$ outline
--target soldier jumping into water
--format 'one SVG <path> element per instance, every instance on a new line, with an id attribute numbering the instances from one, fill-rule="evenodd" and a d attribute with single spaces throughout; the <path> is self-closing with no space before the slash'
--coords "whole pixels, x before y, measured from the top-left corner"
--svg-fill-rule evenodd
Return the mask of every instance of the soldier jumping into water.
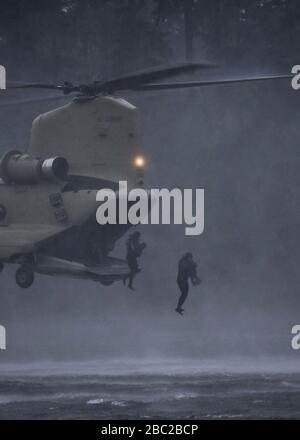
<path id="1" fill-rule="evenodd" d="M 180 260 L 178 266 L 178 270 L 177 283 L 181 292 L 181 293 L 176 310 L 178 314 L 183 315 L 184 310 L 182 307 L 188 295 L 189 289 L 189 280 L 190 278 L 193 285 L 199 285 L 201 281 L 197 275 L 197 264 L 194 262 L 192 253 L 186 253 Z"/>
<path id="2" fill-rule="evenodd" d="M 127 253 L 126 257 L 130 272 L 123 280 L 125 285 L 127 279 L 129 280 L 128 285 L 128 289 L 134 290 L 133 284 L 133 280 L 136 275 L 141 269 L 139 268 L 137 258 L 141 256 L 143 251 L 146 247 L 146 243 L 141 243 L 140 240 L 141 234 L 137 231 L 130 235 L 130 236 L 126 243 Z"/>

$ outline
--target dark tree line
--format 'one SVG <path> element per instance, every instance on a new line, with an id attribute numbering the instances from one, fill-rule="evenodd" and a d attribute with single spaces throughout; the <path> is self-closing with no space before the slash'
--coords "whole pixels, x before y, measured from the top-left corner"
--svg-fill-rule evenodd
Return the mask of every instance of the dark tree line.
<path id="1" fill-rule="evenodd" d="M 213 0 L 209 1 L 203 0 L 154 0 L 155 8 L 154 12 L 160 22 L 165 22 L 168 27 L 168 20 L 177 15 L 181 15 L 185 45 L 186 58 L 190 59 L 198 56 L 201 45 L 206 49 L 207 55 L 214 55 L 220 61 L 228 60 L 236 63 L 239 60 L 247 61 L 253 58 L 264 60 L 277 64 L 297 54 L 298 46 L 298 40 L 300 36 L 300 5 L 298 0 L 225 0 Z"/>
<path id="2" fill-rule="evenodd" d="M 190 0 L 44 0 L 0 0 L 0 62 L 14 72 L 16 77 L 42 77 L 60 80 L 65 78 L 82 79 L 95 76 L 99 73 L 104 76 L 122 73 L 152 65 L 165 63 L 176 60 L 205 58 L 220 63 L 231 63 L 235 65 L 241 63 L 279 65 L 300 61 L 294 58 L 298 55 L 298 42 L 300 38 L 300 5 L 298 0 Z"/>

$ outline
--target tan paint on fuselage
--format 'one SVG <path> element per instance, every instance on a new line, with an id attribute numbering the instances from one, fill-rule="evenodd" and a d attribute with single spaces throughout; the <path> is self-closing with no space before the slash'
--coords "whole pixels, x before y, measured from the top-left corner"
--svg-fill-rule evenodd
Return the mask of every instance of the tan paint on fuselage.
<path id="1" fill-rule="evenodd" d="M 141 152 L 141 143 L 136 118 L 136 108 L 122 99 L 111 97 L 99 97 L 94 99 L 81 102 L 72 102 L 64 106 L 37 117 L 33 123 L 32 127 L 30 145 L 28 153 L 34 157 L 49 157 L 57 155 L 65 157 L 68 161 L 70 166 L 70 174 L 95 177 L 113 181 L 127 180 L 130 186 L 136 186 L 137 182 L 136 170 L 134 166 L 134 157 Z"/>
<path id="2" fill-rule="evenodd" d="M 7 261 L 17 254 L 28 253 L 32 252 L 39 241 L 48 238 L 73 226 L 82 224 L 95 214 L 97 208 L 96 197 L 96 190 L 83 190 L 75 192 L 71 192 L 61 193 L 64 208 L 67 214 L 67 220 L 60 222 L 56 219 L 55 212 L 57 208 L 52 206 L 49 199 L 50 195 L 57 194 L 60 190 L 59 186 L 50 184 L 28 185 L 12 185 L 0 184 L 0 196 L 1 204 L 6 207 L 6 218 L 0 224 L 0 261 Z"/>
<path id="3" fill-rule="evenodd" d="M 70 174 L 98 178 L 115 182 L 122 180 L 128 181 L 129 188 L 137 186 L 137 171 L 134 166 L 134 157 L 140 153 L 141 145 L 136 120 L 136 108 L 122 99 L 111 97 L 99 97 L 94 99 L 71 103 L 37 117 L 32 126 L 30 145 L 28 151 L 31 157 L 46 158 L 57 156 L 65 157 L 68 161 L 70 166 Z M 11 261 L 16 255 L 31 253 L 38 250 L 38 246 L 41 241 L 54 236 L 76 225 L 83 225 L 91 216 L 95 215 L 98 204 L 96 200 L 97 189 L 62 192 L 63 205 L 67 213 L 67 220 L 60 222 L 55 216 L 55 208 L 50 204 L 49 196 L 61 191 L 62 185 L 49 182 L 40 182 L 34 185 L 14 185 L 0 184 L 0 204 L 6 208 L 6 217 L 0 224 L 0 261 Z"/>

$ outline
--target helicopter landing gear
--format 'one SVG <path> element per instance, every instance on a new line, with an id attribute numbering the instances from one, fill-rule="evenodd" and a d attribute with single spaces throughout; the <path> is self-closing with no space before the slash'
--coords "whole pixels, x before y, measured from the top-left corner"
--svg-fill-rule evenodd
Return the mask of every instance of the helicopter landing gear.
<path id="1" fill-rule="evenodd" d="M 31 270 L 24 266 L 21 266 L 21 267 L 17 269 L 15 277 L 17 285 L 22 288 L 28 288 L 33 284 L 34 278 L 34 274 Z"/>
<path id="2" fill-rule="evenodd" d="M 113 281 L 107 280 L 101 280 L 100 283 L 105 286 L 109 286 L 113 284 Z"/>

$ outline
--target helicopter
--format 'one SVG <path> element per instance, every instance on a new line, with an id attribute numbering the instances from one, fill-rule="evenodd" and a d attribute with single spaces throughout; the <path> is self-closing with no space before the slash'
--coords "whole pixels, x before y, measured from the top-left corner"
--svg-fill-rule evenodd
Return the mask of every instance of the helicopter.
<path id="1" fill-rule="evenodd" d="M 109 256 L 117 241 L 128 232 L 131 224 L 99 225 L 96 220 L 96 193 L 102 188 L 109 188 L 119 194 L 119 181 L 126 181 L 131 188 L 140 187 L 144 185 L 145 160 L 141 152 L 141 135 L 138 128 L 136 106 L 115 94 L 122 92 L 149 92 L 231 84 L 235 83 L 290 78 L 292 75 L 271 75 L 207 80 L 164 82 L 170 77 L 212 67 L 204 63 L 184 63 L 166 67 L 156 68 L 107 80 L 78 85 L 68 82 L 60 84 L 26 83 L 7 83 L 7 89 L 0 92 L 0 98 L 11 89 L 39 89 L 57 91 L 73 98 L 67 104 L 40 115 L 33 121 L 29 145 L 26 152 L 12 150 L 5 153 L 0 161 L 0 271 L 7 264 L 17 265 L 15 280 L 19 287 L 28 288 L 33 284 L 36 273 L 46 275 L 78 278 L 95 281 L 107 286 L 124 279 L 129 270 L 126 261 Z"/>

